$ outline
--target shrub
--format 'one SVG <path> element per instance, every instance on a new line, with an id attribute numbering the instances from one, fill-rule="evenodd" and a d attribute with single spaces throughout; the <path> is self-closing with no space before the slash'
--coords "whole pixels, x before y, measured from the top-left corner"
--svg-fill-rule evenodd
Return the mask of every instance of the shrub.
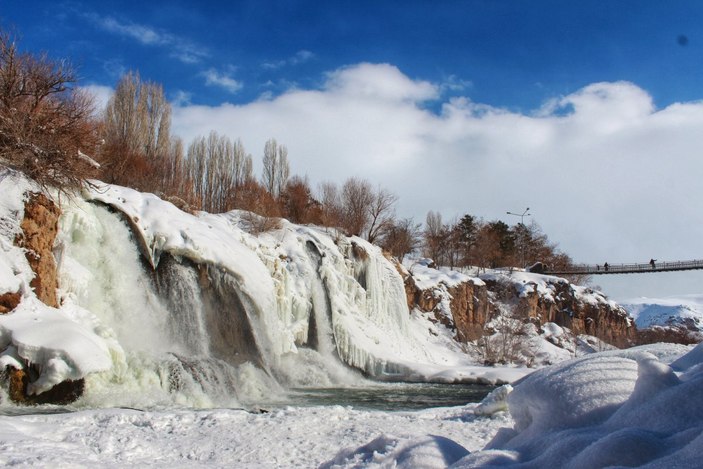
<path id="1" fill-rule="evenodd" d="M 45 187 L 49 186 L 65 190 L 82 186 L 87 178 L 91 177 L 98 165 L 89 155 L 93 155 L 99 143 L 94 116 L 93 98 L 72 86 L 76 81 L 75 72 L 66 61 L 53 61 L 43 54 L 38 56 L 19 52 L 13 38 L 5 32 L 0 32 L 0 163 L 23 173 Z"/>

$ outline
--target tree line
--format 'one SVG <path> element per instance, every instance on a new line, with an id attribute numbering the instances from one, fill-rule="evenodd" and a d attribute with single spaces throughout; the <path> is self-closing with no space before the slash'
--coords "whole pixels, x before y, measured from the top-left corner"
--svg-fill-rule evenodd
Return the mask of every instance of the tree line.
<path id="1" fill-rule="evenodd" d="M 272 137 L 264 144 L 260 178 L 253 174 L 253 158 L 241 141 L 212 131 L 208 135 L 198 136 L 186 146 L 180 138 L 171 134 L 171 107 L 160 84 L 140 79 L 139 73 L 129 72 L 121 78 L 104 110 L 96 110 L 93 99 L 76 87 L 76 73 L 68 62 L 20 52 L 12 35 L 0 31 L 0 161 L 6 166 L 21 171 L 44 185 L 67 190 L 79 187 L 91 178 L 155 193 L 186 208 L 216 213 L 239 209 L 259 214 L 265 221 L 283 217 L 295 223 L 335 227 L 345 234 L 363 237 L 402 260 L 408 253 L 419 252 L 439 264 L 451 267 L 475 266 L 486 267 L 526 265 L 538 260 L 560 266 L 571 263 L 535 224 L 509 226 L 500 220 L 487 222 L 468 214 L 449 222 L 443 222 L 439 212 L 429 211 L 423 228 L 411 218 L 400 219 L 395 216 L 396 195 L 361 178 L 351 177 L 341 184 L 322 181 L 314 191 L 307 176 L 291 175 L 287 147 Z"/>

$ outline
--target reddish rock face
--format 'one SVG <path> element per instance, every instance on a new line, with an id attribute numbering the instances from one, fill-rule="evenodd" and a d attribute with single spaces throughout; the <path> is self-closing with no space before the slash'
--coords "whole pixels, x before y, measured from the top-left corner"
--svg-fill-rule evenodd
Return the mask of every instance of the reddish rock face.
<path id="1" fill-rule="evenodd" d="M 58 307 L 56 292 L 58 285 L 56 266 L 52 251 L 58 227 L 58 222 L 61 211 L 56 205 L 43 194 L 39 193 L 28 194 L 28 198 L 25 204 L 25 214 L 21 224 L 22 234 L 17 237 L 14 244 L 26 250 L 26 257 L 35 275 L 30 284 L 38 298 L 49 306 Z"/>
<path id="2" fill-rule="evenodd" d="M 43 393 L 36 395 L 28 395 L 27 390 L 30 379 L 29 375 L 37 371 L 30 368 L 29 373 L 24 370 L 20 370 L 12 368 L 8 368 L 7 373 L 9 374 L 8 393 L 11 400 L 17 403 L 29 405 L 46 404 L 52 404 L 63 405 L 71 403 L 78 399 L 83 394 L 85 383 L 83 379 L 73 381 L 69 380 L 60 383 Z"/>
<path id="3" fill-rule="evenodd" d="M 440 322 L 456 331 L 455 339 L 463 343 L 480 338 L 483 334 L 483 327 L 487 320 L 489 307 L 488 295 L 486 285 L 477 285 L 472 282 L 463 282 L 457 285 L 449 287 L 443 284 L 430 290 L 422 290 L 418 288 L 412 276 L 406 274 L 404 278 L 405 288 L 409 309 L 417 308 L 421 311 L 433 314 L 436 321 Z M 447 315 L 440 306 L 443 300 L 448 300 L 451 314 Z"/>
<path id="4" fill-rule="evenodd" d="M 17 246 L 25 249 L 25 255 L 35 275 L 30 284 L 38 298 L 50 307 L 58 307 L 57 293 L 58 283 L 57 269 L 53 254 L 53 247 L 58 228 L 58 222 L 61 211 L 48 197 L 40 193 L 27 194 L 24 217 L 20 225 L 23 232 L 14 240 Z M 30 362 L 22 369 L 9 368 L 4 371 L 10 399 L 18 403 L 29 404 L 66 404 L 74 401 L 82 394 L 84 387 L 84 380 L 66 381 L 58 384 L 51 389 L 39 395 L 27 395 L 27 386 L 39 373 Z M 21 301 L 20 292 L 0 294 L 0 314 L 12 311 Z"/>
<path id="5" fill-rule="evenodd" d="M 21 299 L 21 294 L 18 292 L 8 292 L 0 296 L 0 314 L 6 314 L 13 310 L 20 303 Z"/>
<path id="6" fill-rule="evenodd" d="M 410 309 L 416 308 L 421 311 L 432 314 L 435 320 L 455 330 L 455 339 L 463 343 L 477 339 L 484 335 L 484 327 L 500 303 L 508 305 L 515 315 L 538 326 L 549 321 L 568 328 L 575 334 L 589 334 L 618 347 L 627 347 L 636 344 L 637 330 L 624 309 L 605 300 L 594 302 L 581 301 L 571 284 L 565 280 L 556 278 L 550 284 L 554 290 L 550 297 L 541 295 L 536 291 L 520 294 L 518 286 L 509 281 L 488 280 L 479 284 L 469 281 L 450 287 L 441 283 L 431 289 L 421 290 L 409 272 L 398 265 L 399 271 L 404 280 L 407 301 Z M 450 312 L 446 312 L 448 304 Z"/>

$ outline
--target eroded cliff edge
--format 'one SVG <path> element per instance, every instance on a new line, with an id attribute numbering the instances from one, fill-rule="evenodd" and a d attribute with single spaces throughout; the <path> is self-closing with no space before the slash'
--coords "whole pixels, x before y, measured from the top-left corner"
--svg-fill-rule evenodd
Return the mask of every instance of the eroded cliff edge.
<path id="1" fill-rule="evenodd" d="M 409 308 L 432 314 L 437 321 L 455 330 L 455 340 L 465 343 L 475 340 L 490 332 L 489 322 L 502 310 L 509 310 L 513 317 L 534 325 L 538 328 L 547 323 L 552 323 L 568 328 L 575 335 L 584 334 L 595 337 L 617 347 L 627 347 L 636 343 L 637 329 L 625 310 L 615 302 L 609 300 L 601 293 L 590 288 L 574 285 L 562 278 L 516 271 L 484 273 L 478 277 L 472 277 L 443 269 L 437 269 L 428 262 L 421 262 L 408 268 L 399 267 L 404 280 Z"/>

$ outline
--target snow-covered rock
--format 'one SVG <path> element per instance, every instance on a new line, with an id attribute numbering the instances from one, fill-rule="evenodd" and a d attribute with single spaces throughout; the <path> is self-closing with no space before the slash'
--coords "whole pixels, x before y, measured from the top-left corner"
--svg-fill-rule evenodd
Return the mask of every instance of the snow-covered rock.
<path id="1" fill-rule="evenodd" d="M 585 334 L 596 337 L 610 344 L 620 347 L 634 346 L 637 331 L 627 312 L 615 302 L 607 299 L 603 294 L 590 288 L 574 285 L 562 278 L 520 271 L 515 271 L 498 271 L 486 273 L 480 276 L 487 284 L 489 290 L 495 294 L 496 301 L 507 305 L 517 317 L 534 322 L 539 325 L 550 322 L 569 328 L 575 335 Z"/>

